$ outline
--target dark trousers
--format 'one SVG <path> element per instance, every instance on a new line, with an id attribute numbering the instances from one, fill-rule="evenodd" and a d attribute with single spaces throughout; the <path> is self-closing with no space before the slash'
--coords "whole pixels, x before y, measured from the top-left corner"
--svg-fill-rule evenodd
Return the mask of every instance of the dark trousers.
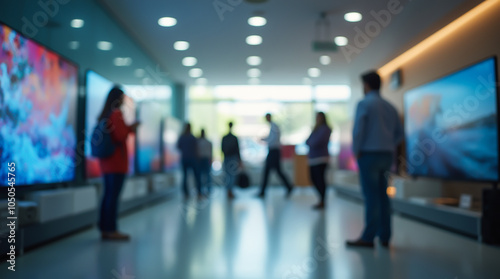
<path id="1" fill-rule="evenodd" d="M 284 185 L 288 190 L 292 188 L 291 184 L 290 183 L 283 173 L 281 167 L 281 151 L 278 149 L 271 149 L 266 159 L 265 166 L 264 174 L 261 186 L 261 194 L 265 193 L 265 190 L 267 186 L 270 171 L 274 169 L 277 173 L 281 179 Z"/>
<path id="2" fill-rule="evenodd" d="M 117 221 L 119 198 L 120 193 L 124 183 L 125 174 L 104 174 L 104 188 L 100 214 L 99 227 L 102 232 L 113 232 L 117 231 Z"/>
<path id="3" fill-rule="evenodd" d="M 223 169 L 225 174 L 226 188 L 228 190 L 232 190 L 234 186 L 236 179 L 237 174 L 239 173 L 240 159 L 239 157 L 234 155 L 226 156 L 224 159 L 223 165 Z"/>
<path id="4" fill-rule="evenodd" d="M 325 176 L 327 167 L 327 163 L 321 163 L 323 164 L 319 164 L 310 166 L 310 177 L 313 184 L 317 190 L 320 196 L 320 200 L 323 204 L 324 203 L 326 194 L 326 181 Z"/>
<path id="5" fill-rule="evenodd" d="M 211 186 L 212 182 L 211 177 L 211 162 L 210 158 L 201 158 L 199 162 L 200 179 L 203 191 L 210 192 L 211 190 Z"/>
<path id="6" fill-rule="evenodd" d="M 191 171 L 194 175 L 196 187 L 197 191 L 199 195 L 202 194 L 201 189 L 201 185 L 199 168 L 198 163 L 196 159 L 183 159 L 182 161 L 183 175 L 183 191 L 186 196 L 189 196 L 188 185 L 188 171 L 191 170 Z"/>
<path id="7" fill-rule="evenodd" d="M 393 156 L 391 152 L 362 152 L 358 162 L 360 173 L 360 177 L 365 206 L 365 228 L 361 238 L 365 241 L 372 242 L 377 235 L 381 241 L 385 242 L 390 240 L 391 234 L 391 210 L 390 201 L 387 192 L 388 181 L 387 176 L 392 164 Z"/>

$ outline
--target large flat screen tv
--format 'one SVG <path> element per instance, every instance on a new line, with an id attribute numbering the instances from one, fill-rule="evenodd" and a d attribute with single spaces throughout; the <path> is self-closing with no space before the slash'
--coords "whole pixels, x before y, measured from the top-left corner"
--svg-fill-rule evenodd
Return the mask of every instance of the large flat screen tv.
<path id="1" fill-rule="evenodd" d="M 498 139 L 497 88 L 496 58 L 490 58 L 439 79 L 408 91 L 404 97 L 407 171 L 410 175 L 432 177 L 455 180 L 499 181 Z"/>
<path id="2" fill-rule="evenodd" d="M 163 133 L 162 137 L 163 143 L 163 168 L 165 172 L 169 172 L 177 170 L 180 168 L 180 160 L 181 156 L 180 152 L 177 148 L 177 141 L 182 133 L 183 123 L 179 120 L 175 118 L 171 117 L 164 118 L 163 127 Z"/>
<path id="3" fill-rule="evenodd" d="M 19 33 L 5 25 L 0 23 L 0 155 L 2 167 L 0 174 L 0 185 L 7 186 L 7 163 L 15 163 L 16 186 L 35 185 L 68 182 L 75 180 L 76 133 L 78 74 L 77 66 L 49 49 L 23 36 Z"/>
<path id="4" fill-rule="evenodd" d="M 86 178 L 90 179 L 98 177 L 102 175 L 98 159 L 91 156 L 91 148 L 90 141 L 94 127 L 96 126 L 98 117 L 102 110 L 109 92 L 114 85 L 114 83 L 93 71 L 89 70 L 86 73 L 86 93 L 85 126 L 85 144 Z M 125 94 L 125 100 L 122 109 L 124 119 L 127 124 L 130 124 L 135 122 L 136 109 L 133 100 Z M 135 135 L 131 133 L 127 139 L 127 148 L 129 160 L 129 175 L 134 174 L 135 144 Z"/>
<path id="5" fill-rule="evenodd" d="M 161 150 L 162 140 L 161 129 L 162 121 L 166 114 L 168 107 L 165 103 L 157 102 L 151 102 L 141 102 L 138 106 L 138 120 L 141 123 L 137 130 L 136 138 L 137 144 L 136 158 L 137 169 L 138 173 L 143 174 L 153 173 L 162 171 L 161 160 Z"/>

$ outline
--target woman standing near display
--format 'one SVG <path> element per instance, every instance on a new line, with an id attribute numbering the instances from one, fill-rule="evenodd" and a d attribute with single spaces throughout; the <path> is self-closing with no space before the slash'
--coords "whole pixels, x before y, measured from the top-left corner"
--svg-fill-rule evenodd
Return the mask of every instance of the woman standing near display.
<path id="1" fill-rule="evenodd" d="M 325 175 L 329 160 L 328 144 L 332 130 L 328 125 L 325 114 L 322 112 L 318 112 L 316 118 L 316 123 L 310 136 L 305 143 L 309 146 L 308 162 L 310 170 L 310 176 L 313 183 L 320 195 L 320 202 L 313 207 L 316 209 L 323 210 L 325 206 L 326 186 Z"/>
<path id="2" fill-rule="evenodd" d="M 124 121 L 122 113 L 120 109 L 124 102 L 124 93 L 119 87 L 115 86 L 110 90 L 103 109 L 98 119 L 98 123 L 105 121 L 107 130 L 110 134 L 114 150 L 111 156 L 99 159 L 104 181 L 104 186 L 103 195 L 100 213 L 99 226 L 103 240 L 128 240 L 129 236 L 118 231 L 117 226 L 117 217 L 119 197 L 129 167 L 126 143 L 128 135 L 135 132 L 139 124 L 138 122 L 128 126 Z"/>

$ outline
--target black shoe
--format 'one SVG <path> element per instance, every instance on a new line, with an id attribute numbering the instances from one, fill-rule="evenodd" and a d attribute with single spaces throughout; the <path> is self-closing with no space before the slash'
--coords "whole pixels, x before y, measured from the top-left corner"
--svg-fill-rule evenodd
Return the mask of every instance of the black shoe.
<path id="1" fill-rule="evenodd" d="M 255 197 L 260 198 L 265 198 L 265 193 L 262 192 L 260 193 Z"/>
<path id="2" fill-rule="evenodd" d="M 318 204 L 313 206 L 313 209 L 316 210 L 323 210 L 325 208 L 325 204 L 324 203 L 320 203 Z"/>
<path id="3" fill-rule="evenodd" d="M 291 187 L 287 189 L 286 198 L 289 198 L 291 195 L 293 191 L 293 187 Z"/>
<path id="4" fill-rule="evenodd" d="M 382 247 L 387 248 L 389 248 L 389 241 L 381 241 L 380 243 Z"/>
<path id="5" fill-rule="evenodd" d="M 357 239 L 359 240 L 351 241 L 346 241 L 346 245 L 349 247 L 361 247 L 370 248 L 374 248 L 374 243 L 372 242 L 368 242 L 361 240 L 363 239 Z"/>

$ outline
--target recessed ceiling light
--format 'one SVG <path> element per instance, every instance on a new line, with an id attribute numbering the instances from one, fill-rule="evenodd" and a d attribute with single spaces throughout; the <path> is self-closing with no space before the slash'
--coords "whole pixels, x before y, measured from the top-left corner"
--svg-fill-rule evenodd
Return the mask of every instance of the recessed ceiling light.
<path id="1" fill-rule="evenodd" d="M 78 41 L 71 41 L 68 43 L 68 47 L 73 50 L 75 50 L 79 48 L 80 44 L 80 42 Z"/>
<path id="2" fill-rule="evenodd" d="M 122 66 L 130 66 L 132 63 L 132 59 L 129 57 L 116 57 L 114 60 L 114 65 L 117 66 L 121 67 Z"/>
<path id="3" fill-rule="evenodd" d="M 306 85 L 310 85 L 312 84 L 312 80 L 309 78 L 308 77 L 304 77 L 303 80 L 303 84 Z"/>
<path id="4" fill-rule="evenodd" d="M 176 41 L 174 44 L 174 49 L 180 51 L 184 51 L 188 49 L 189 49 L 189 43 L 185 41 Z"/>
<path id="5" fill-rule="evenodd" d="M 182 64 L 185 66 L 189 67 L 193 66 L 197 64 L 197 59 L 194 57 L 185 57 L 184 59 L 183 57 Z"/>
<path id="6" fill-rule="evenodd" d="M 145 70 L 140 68 L 138 70 L 137 68 L 134 72 L 135 77 L 140 78 L 144 77 L 145 73 Z"/>
<path id="7" fill-rule="evenodd" d="M 203 73 L 202 69 L 198 68 L 194 68 L 189 71 L 189 76 L 193 78 L 198 78 L 202 76 L 203 74 Z"/>
<path id="8" fill-rule="evenodd" d="M 357 12 L 349 12 L 344 15 L 344 19 L 349 22 L 358 22 L 362 20 L 362 14 L 361 14 Z"/>
<path id="9" fill-rule="evenodd" d="M 324 55 L 322 56 L 321 56 L 319 60 L 322 65 L 329 65 L 331 62 L 331 58 L 329 56 L 325 55 Z"/>
<path id="10" fill-rule="evenodd" d="M 112 49 L 113 45 L 111 42 L 105 41 L 99 41 L 97 44 L 97 48 L 104 51 L 108 51 Z"/>
<path id="11" fill-rule="evenodd" d="M 158 20 L 158 25 L 162 26 L 163 27 L 171 27 L 176 25 L 177 24 L 177 20 L 175 18 L 171 17 L 163 17 Z"/>
<path id="12" fill-rule="evenodd" d="M 84 20 L 80 19 L 73 19 L 70 24 L 72 26 L 70 27 L 77 28 L 82 28 L 84 25 Z"/>
<path id="13" fill-rule="evenodd" d="M 261 76 L 261 72 L 260 70 L 256 68 L 251 68 L 253 69 L 249 69 L 247 72 L 248 77 L 252 78 L 256 78 Z"/>
<path id="14" fill-rule="evenodd" d="M 252 26 L 258 27 L 266 25 L 267 21 L 264 17 L 258 16 L 253 16 L 248 19 L 248 24 Z"/>
<path id="15" fill-rule="evenodd" d="M 262 62 L 262 61 L 261 57 L 257 56 L 248 56 L 246 60 L 247 64 L 251 65 L 252 66 L 259 66 Z"/>
<path id="16" fill-rule="evenodd" d="M 250 45 L 260 45 L 262 42 L 262 37 L 257 35 L 251 35 L 246 38 L 246 43 Z"/>
<path id="17" fill-rule="evenodd" d="M 250 78 L 248 81 L 248 83 L 252 85 L 256 85 L 260 84 L 260 79 L 258 78 Z"/>
<path id="18" fill-rule="evenodd" d="M 314 77 L 319 77 L 321 74 L 321 70 L 317 68 L 309 68 L 308 71 L 308 75 L 311 77 L 316 78 Z"/>
<path id="19" fill-rule="evenodd" d="M 206 85 L 208 81 L 206 78 L 199 78 L 196 80 L 196 84 L 199 85 Z"/>
<path id="20" fill-rule="evenodd" d="M 336 45 L 341 46 L 346 46 L 348 43 L 348 39 L 346 37 L 342 36 L 337 36 L 336 38 L 335 36 L 334 43 L 335 41 Z"/>

